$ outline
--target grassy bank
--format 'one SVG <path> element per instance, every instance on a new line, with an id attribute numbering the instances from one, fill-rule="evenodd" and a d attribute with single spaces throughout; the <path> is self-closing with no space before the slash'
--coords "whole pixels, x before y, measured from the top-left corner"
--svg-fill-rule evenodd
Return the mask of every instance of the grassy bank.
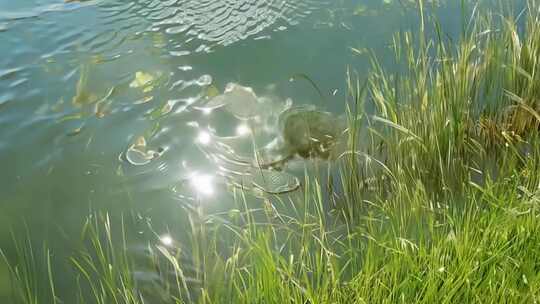
<path id="1" fill-rule="evenodd" d="M 419 5 L 420 32 L 396 33 L 393 43 L 395 67 L 391 72 L 372 56 L 373 68 L 365 81 L 351 72 L 348 78 L 350 91 L 346 106 L 349 113 L 348 151 L 331 164 L 337 177 L 327 179 L 306 175 L 301 191 L 290 196 L 257 199 L 240 192 L 234 193 L 238 205 L 227 214 L 206 214 L 200 205 L 189 210 L 190 240 L 177 246 L 173 243 L 149 244 L 142 259 L 129 256 L 130 232 L 123 229 L 123 224 L 104 215 L 92 215 L 84 227 L 80 251 L 70 259 L 54 262 L 51 251 L 20 242 L 14 255 L 7 255 L 14 297 L 22 303 L 56 303 L 61 294 L 72 294 L 78 303 L 448 303 L 536 302 L 540 299 L 540 170 L 540 148 L 538 134 L 540 123 L 540 21 L 537 1 L 530 1 L 528 9 L 515 16 L 508 14 L 503 17 L 473 10 L 458 41 L 446 37 L 443 31 Z M 52 263 L 69 265 L 79 290 L 58 291 Z M 155 274 L 156 278 L 140 280 L 136 275 L 141 266 Z"/>

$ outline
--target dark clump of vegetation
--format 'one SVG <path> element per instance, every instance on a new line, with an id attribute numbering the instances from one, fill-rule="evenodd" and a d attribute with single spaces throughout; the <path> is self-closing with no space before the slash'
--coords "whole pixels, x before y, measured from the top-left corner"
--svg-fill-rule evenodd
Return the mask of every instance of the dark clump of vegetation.
<path id="1" fill-rule="evenodd" d="M 237 208 L 224 215 L 207 215 L 198 207 L 190 213 L 189 251 L 175 246 L 149 246 L 147 262 L 160 277 L 150 284 L 134 279 L 136 262 L 126 255 L 124 231 L 116 239 L 111 230 L 119 229 L 106 216 L 87 222 L 83 236 L 89 245 L 69 261 L 81 287 L 76 293 L 79 303 L 448 303 L 537 302 L 540 298 L 540 149 L 538 132 L 540 124 L 540 24 L 538 4 L 533 0 L 517 19 L 472 14 L 457 43 L 447 39 L 437 23 L 433 23 L 435 38 L 429 39 L 425 13 L 420 2 L 421 31 L 396 34 L 393 44 L 397 71 L 389 72 L 373 57 L 373 69 L 364 85 L 349 74 L 349 139 L 347 151 L 332 164 L 340 176 L 337 185 L 315 176 L 306 176 L 301 193 L 262 199 L 256 209 L 251 201 L 248 206 L 245 192 L 236 193 Z M 56 301 L 54 275 L 49 271 L 48 281 L 37 281 L 32 275 L 33 256 L 21 249 L 10 265 L 16 297 L 23 303 L 41 303 L 32 292 L 44 283 Z M 369 113 L 364 108 L 375 108 Z"/>

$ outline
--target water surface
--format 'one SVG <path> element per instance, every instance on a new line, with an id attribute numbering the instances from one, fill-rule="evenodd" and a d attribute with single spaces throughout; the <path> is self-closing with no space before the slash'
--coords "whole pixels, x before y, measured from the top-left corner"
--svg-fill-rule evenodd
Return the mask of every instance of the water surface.
<path id="1" fill-rule="evenodd" d="M 181 231 L 186 226 L 183 206 L 195 200 L 202 201 L 208 210 L 226 211 L 232 198 L 226 181 L 218 173 L 224 168 L 200 147 L 217 140 L 225 141 L 240 154 L 249 156 L 253 143 L 244 121 L 222 109 L 207 111 L 202 109 L 209 98 L 222 92 L 228 83 L 237 83 L 252 88 L 256 94 L 269 100 L 268 113 L 278 112 L 288 102 L 297 105 L 313 105 L 338 115 L 344 112 L 346 70 L 350 68 L 362 77 L 369 68 L 368 49 L 390 66 L 390 45 L 393 32 L 418 29 L 418 12 L 413 1 L 383 0 L 285 0 L 275 1 L 253 0 L 99 1 L 26 0 L 0 2 L 0 166 L 0 247 L 10 248 L 9 229 L 23 232 L 23 219 L 33 240 L 47 240 L 58 255 L 69 255 L 76 245 L 83 219 L 90 211 L 101 210 L 111 212 L 116 221 L 121 213 L 146 223 L 151 220 L 154 232 Z M 451 37 L 461 30 L 459 1 L 431 1 L 425 9 L 437 11 L 444 28 Z M 143 136 L 147 149 L 156 151 L 160 156 L 135 166 L 126 161 L 124 153 Z M 276 128 L 264 131 L 257 125 L 256 145 L 266 145 L 276 134 Z M 290 81 L 291 77 L 299 73 L 307 75 L 321 88 L 324 98 L 305 80 Z M 142 240 L 151 240 L 155 237 L 141 226 Z M 243 170 L 231 165 L 228 170 Z"/>

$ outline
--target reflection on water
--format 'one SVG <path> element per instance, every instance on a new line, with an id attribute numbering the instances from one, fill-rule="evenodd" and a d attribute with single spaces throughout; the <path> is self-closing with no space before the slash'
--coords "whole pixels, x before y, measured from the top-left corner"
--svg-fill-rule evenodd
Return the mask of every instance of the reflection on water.
<path id="1" fill-rule="evenodd" d="M 212 175 L 193 172 L 189 179 L 190 183 L 190 185 L 196 192 L 196 193 L 201 195 L 202 196 L 210 196 L 215 193 L 214 192 L 214 187 L 213 182 L 214 178 Z"/>
<path id="2" fill-rule="evenodd" d="M 251 134 L 251 130 L 249 126 L 247 124 L 241 123 L 243 124 L 239 124 L 236 129 L 236 135 L 239 136 L 245 136 Z"/>
<path id="3" fill-rule="evenodd" d="M 159 237 L 159 238 L 162 244 L 166 246 L 170 246 L 173 245 L 174 241 L 172 237 L 168 234 L 165 234 Z"/>
<path id="4" fill-rule="evenodd" d="M 151 30 L 156 31 L 164 30 L 168 34 L 182 36 L 185 44 L 194 44 L 198 45 L 195 51 L 209 51 L 215 45 L 226 46 L 249 37 L 259 35 L 268 28 L 277 31 L 287 30 L 287 26 L 296 25 L 301 18 L 305 17 L 320 4 L 315 1 L 275 1 L 253 0 L 231 1 L 199 0 L 177 0 L 163 2 L 155 6 L 146 17 L 153 22 Z M 170 51 L 171 56 L 179 56 L 188 55 L 190 51 Z M 263 35 L 257 38 L 269 38 Z"/>
<path id="5" fill-rule="evenodd" d="M 298 179 L 284 172 L 273 172 L 261 169 L 257 160 L 258 148 L 262 149 L 279 134 L 277 119 L 269 126 L 269 117 L 278 116 L 290 106 L 290 102 L 285 103 L 266 97 L 258 97 L 252 89 L 233 83 L 228 83 L 223 93 L 198 101 L 204 106 L 193 105 L 202 111 L 202 117 L 210 120 L 203 126 L 198 122 L 189 123 L 197 132 L 194 144 L 205 157 L 208 165 L 213 166 L 211 170 L 215 175 L 199 173 L 203 170 L 194 170 L 187 178 L 194 196 L 189 196 L 184 186 L 176 188 L 181 198 L 190 201 L 196 201 L 212 196 L 217 190 L 222 196 L 227 190 L 227 185 L 249 190 L 254 189 L 273 194 L 288 192 L 298 188 L 299 184 Z M 220 128 L 220 122 L 223 118 L 224 124 L 236 127 L 228 128 Z M 218 179 L 222 189 L 216 190 L 216 183 Z M 212 108 L 212 113 L 205 113 L 204 108 Z M 263 107 L 267 111 L 260 111 Z"/>
<path id="6" fill-rule="evenodd" d="M 211 141 L 211 136 L 209 132 L 205 131 L 200 131 L 197 138 L 197 142 L 203 145 L 208 145 Z"/>

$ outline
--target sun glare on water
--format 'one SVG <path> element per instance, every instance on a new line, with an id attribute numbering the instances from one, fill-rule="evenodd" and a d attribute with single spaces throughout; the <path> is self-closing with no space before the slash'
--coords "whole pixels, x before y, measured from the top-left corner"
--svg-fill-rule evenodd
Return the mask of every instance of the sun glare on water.
<path id="1" fill-rule="evenodd" d="M 201 131 L 198 136 L 197 138 L 197 142 L 201 144 L 206 145 L 210 143 L 211 141 L 211 136 L 208 132 L 204 131 Z"/>
<path id="2" fill-rule="evenodd" d="M 165 235 L 160 236 L 160 240 L 163 245 L 167 246 L 171 246 L 173 244 L 173 240 L 171 236 L 169 234 L 165 234 Z"/>
<path id="3" fill-rule="evenodd" d="M 251 133 L 251 130 L 248 125 L 244 124 L 237 125 L 236 132 L 238 136 L 243 136 L 247 135 Z"/>
<path id="4" fill-rule="evenodd" d="M 214 177 L 211 175 L 194 173 L 190 178 L 190 184 L 191 186 L 198 194 L 206 196 L 210 196 L 214 194 L 214 183 L 213 185 Z"/>

